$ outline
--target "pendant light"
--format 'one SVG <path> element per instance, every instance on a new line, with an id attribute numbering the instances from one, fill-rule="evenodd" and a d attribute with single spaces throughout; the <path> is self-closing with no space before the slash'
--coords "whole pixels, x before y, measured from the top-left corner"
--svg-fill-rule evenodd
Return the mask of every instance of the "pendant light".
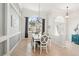
<path id="1" fill-rule="evenodd" d="M 66 8 L 67 12 L 66 13 L 66 18 L 69 18 L 69 6 L 67 4 Z"/>

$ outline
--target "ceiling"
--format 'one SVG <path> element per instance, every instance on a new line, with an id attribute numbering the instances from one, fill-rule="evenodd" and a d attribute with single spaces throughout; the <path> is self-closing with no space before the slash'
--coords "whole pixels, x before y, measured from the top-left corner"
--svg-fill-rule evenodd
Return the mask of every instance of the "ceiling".
<path id="1" fill-rule="evenodd" d="M 52 15 L 58 16 L 58 15 L 66 16 L 67 8 L 66 8 L 68 6 L 69 8 L 68 8 L 68 11 L 70 18 L 79 17 L 79 3 L 40 3 L 40 14 L 41 14 L 41 18 L 43 16 L 44 17 L 44 16 L 48 16 L 52 14 Z M 39 12 L 39 3 L 20 3 L 19 5 L 20 5 L 21 8 L 23 12 L 24 16 L 32 16 L 32 15 L 38 15 L 38 12 Z M 34 13 L 36 12 L 37 14 Z M 29 15 L 27 13 L 29 13 Z M 27 11 L 26 11 L 27 10 Z M 29 10 L 29 11 L 28 10 Z M 32 12 L 31 12 L 32 11 Z M 31 14 L 30 14 L 31 13 Z M 72 17 L 73 16 L 73 17 Z"/>
<path id="2" fill-rule="evenodd" d="M 67 4 L 69 7 L 70 12 L 71 11 L 75 11 L 79 10 L 79 4 L 77 3 L 69 3 L 71 4 L 63 3 L 40 3 L 40 11 L 46 11 L 47 12 L 51 10 L 58 10 L 65 11 L 66 9 Z M 22 4 L 18 4 L 20 5 L 22 9 L 29 9 L 35 11 L 39 11 L 39 3 L 20 3 Z"/>

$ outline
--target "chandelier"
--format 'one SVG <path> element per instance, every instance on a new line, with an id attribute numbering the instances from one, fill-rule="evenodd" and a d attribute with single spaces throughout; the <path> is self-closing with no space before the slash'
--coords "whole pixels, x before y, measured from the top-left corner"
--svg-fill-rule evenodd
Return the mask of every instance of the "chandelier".
<path id="1" fill-rule="evenodd" d="M 66 13 L 66 18 L 69 18 L 69 8 L 67 4 L 66 8 L 67 12 Z"/>

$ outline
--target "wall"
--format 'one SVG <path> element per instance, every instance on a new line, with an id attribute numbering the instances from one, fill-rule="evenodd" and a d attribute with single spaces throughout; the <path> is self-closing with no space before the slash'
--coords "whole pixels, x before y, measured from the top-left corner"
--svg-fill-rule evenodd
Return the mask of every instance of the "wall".
<path id="1" fill-rule="evenodd" d="M 21 23 L 21 36 L 23 40 L 25 37 L 25 16 L 24 18 L 22 14 L 22 16 L 21 20 L 22 18 Z"/>
<path id="2" fill-rule="evenodd" d="M 8 35 L 10 36 L 19 32 L 19 22 L 20 20 L 18 15 L 14 8 L 10 5 L 10 9 L 9 7 L 10 11 L 9 10 L 10 16 L 9 14 L 10 19 L 8 21 L 8 28 L 9 26 L 8 31 L 9 29 Z M 11 19 L 12 17 L 12 21 Z"/>
<path id="3" fill-rule="evenodd" d="M 2 4 L 0 4 L 0 37 L 1 37 L 3 33 L 2 32 Z"/>
<path id="4" fill-rule="evenodd" d="M 1 56 L 7 53 L 7 40 L 6 40 L 0 43 L 0 56 Z"/>
<path id="5" fill-rule="evenodd" d="M 5 12 L 5 4 L 4 3 L 0 3 L 0 55 L 3 55 L 7 53 L 7 45 L 6 32 L 6 25 Z"/>
<path id="6" fill-rule="evenodd" d="M 24 32 L 25 26 L 24 28 L 25 24 L 24 21 L 25 21 L 23 16 L 22 15 L 21 11 L 18 4 L 13 4 L 7 3 L 3 4 L 5 3 L 0 3 L 0 55 L 10 55 L 10 54 L 21 40 L 22 39 L 24 38 L 25 32 L 24 34 L 25 30 Z M 12 16 L 12 17 L 11 18 L 11 16 Z M 12 20 L 11 21 L 11 19 L 12 19 Z"/>
<path id="7" fill-rule="evenodd" d="M 0 37 L 4 35 L 5 35 L 5 4 L 0 3 Z"/>
<path id="8" fill-rule="evenodd" d="M 9 8 L 8 13 L 9 14 L 8 17 L 7 22 L 8 20 L 7 25 L 7 32 L 8 30 L 7 34 L 9 39 L 8 38 L 9 42 L 8 41 L 9 49 L 9 53 L 11 53 L 15 47 L 21 39 L 21 12 L 19 12 L 19 10 L 16 6 L 15 4 L 9 4 L 8 7 Z"/>
<path id="9" fill-rule="evenodd" d="M 0 3 L 0 37 L 3 36 L 7 35 L 6 34 L 6 30 L 5 32 L 6 27 L 6 23 L 4 22 L 6 22 L 5 17 L 5 4 L 4 3 Z"/>
<path id="10" fill-rule="evenodd" d="M 20 39 L 20 34 L 16 35 L 10 38 L 9 43 L 10 41 L 10 45 L 8 46 L 10 46 L 10 50 L 17 44 Z"/>
<path id="11" fill-rule="evenodd" d="M 39 16 L 39 12 L 38 11 L 34 11 L 29 9 L 24 9 L 26 8 L 22 9 L 23 13 L 22 11 L 24 17 L 25 17 L 28 16 L 26 17 L 35 16 Z M 40 15 L 41 17 L 46 19 L 46 12 L 40 12 Z"/>
<path id="12" fill-rule="evenodd" d="M 56 35 L 55 34 L 55 26 L 58 24 L 60 24 L 55 22 L 56 18 L 60 16 L 65 20 L 64 16 L 62 15 L 64 15 L 63 12 L 61 12 L 57 10 L 55 11 L 50 11 L 52 12 L 48 14 L 48 23 L 47 28 L 48 26 L 48 32 L 52 39 L 52 43 L 53 42 L 57 44 L 60 44 L 62 46 L 64 42 L 66 39 L 66 29 L 65 31 L 66 27 L 66 23 L 63 23 L 62 22 L 62 21 L 63 20 L 59 19 L 61 23 L 62 25 L 63 24 L 63 27 L 62 31 L 64 32 L 63 35 L 58 35 L 60 36 Z"/>

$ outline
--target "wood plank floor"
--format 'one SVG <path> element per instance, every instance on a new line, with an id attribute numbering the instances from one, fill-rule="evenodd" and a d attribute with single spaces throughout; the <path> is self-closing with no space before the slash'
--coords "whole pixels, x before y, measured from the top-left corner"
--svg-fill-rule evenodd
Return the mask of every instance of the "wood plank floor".
<path id="1" fill-rule="evenodd" d="M 19 44 L 10 55 L 13 56 L 78 56 L 79 54 L 79 46 L 77 47 L 73 46 L 76 48 L 67 48 L 63 47 L 65 48 L 58 46 L 60 45 L 57 45 L 53 43 L 52 42 L 51 46 L 49 45 L 48 49 L 48 53 L 44 52 L 46 51 L 44 49 L 43 51 L 40 55 L 40 51 L 38 47 L 34 53 L 34 51 L 31 46 L 31 40 L 33 39 L 29 38 L 25 38 L 27 39 L 23 39 Z"/>

